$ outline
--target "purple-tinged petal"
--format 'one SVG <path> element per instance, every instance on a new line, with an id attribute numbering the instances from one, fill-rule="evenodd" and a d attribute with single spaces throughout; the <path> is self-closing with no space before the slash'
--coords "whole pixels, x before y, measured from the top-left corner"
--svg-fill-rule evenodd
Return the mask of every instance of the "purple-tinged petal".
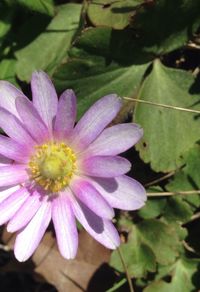
<path id="1" fill-rule="evenodd" d="M 54 85 L 50 79 L 47 74 L 41 71 L 38 71 L 33 73 L 31 83 L 32 95 L 33 103 L 35 107 L 40 115 L 42 119 L 48 128 L 51 133 L 52 130 L 52 124 L 53 120 L 56 115 L 57 109 L 58 100 Z"/>
<path id="2" fill-rule="evenodd" d="M 0 169 L 0 187 L 6 186 L 10 186 L 18 184 L 23 183 L 28 180 L 29 177 L 27 172 L 26 170 L 26 166 L 24 165 L 10 165 L 6 166 L 1 166 Z"/>
<path id="3" fill-rule="evenodd" d="M 0 126 L 8 136 L 9 136 L 14 140 L 18 142 L 23 145 L 30 145 L 30 146 L 34 145 L 35 142 L 34 141 L 29 134 L 25 129 L 20 120 L 6 110 L 2 108 L 0 108 Z"/>
<path id="4" fill-rule="evenodd" d="M 29 196 L 30 195 L 28 191 L 24 188 L 20 188 L 20 189 L 13 193 L 6 199 L 0 204 L 0 225 L 1 225 L 7 222 L 17 211 Z"/>
<path id="5" fill-rule="evenodd" d="M 22 97 L 26 98 L 24 94 L 18 89 L 10 83 L 6 81 L 2 81 L 1 79 L 0 84 L 0 107 L 1 107 L 7 110 L 13 114 L 15 116 L 19 118 L 19 117 L 18 113 L 16 109 L 15 102 L 16 97 L 22 96 Z"/>
<path id="6" fill-rule="evenodd" d="M 69 201 L 67 197 L 68 193 L 61 193 L 58 197 L 53 200 L 52 211 L 52 218 L 55 230 L 58 246 L 60 252 L 64 258 L 68 259 L 72 259 L 76 256 L 78 245 L 78 234 L 76 224 L 75 217 L 73 212 Z"/>
<path id="7" fill-rule="evenodd" d="M 89 234 L 99 242 L 105 246 L 110 249 L 114 249 L 118 247 L 120 244 L 120 239 L 117 231 L 112 222 L 106 219 L 103 219 L 94 213 L 82 203 L 79 200 L 79 202 L 74 198 L 70 197 L 71 200 L 74 213 L 77 219 L 83 226 Z"/>
<path id="8" fill-rule="evenodd" d="M 19 232 L 16 238 L 14 249 L 14 253 L 17 260 L 21 262 L 25 261 L 30 257 L 31 257 L 35 250 L 38 246 L 50 222 L 51 218 L 51 202 L 49 201 L 44 201 L 40 207 L 35 215 L 26 227 Z"/>
<path id="9" fill-rule="evenodd" d="M 54 130 L 56 137 L 61 139 L 69 136 L 74 126 L 75 121 L 76 117 L 76 97 L 73 91 L 74 90 L 65 90 L 60 97 L 55 121 Z"/>
<path id="10" fill-rule="evenodd" d="M 49 138 L 49 133 L 47 128 L 41 119 L 37 111 L 31 102 L 23 98 L 17 98 L 16 101 L 16 107 L 20 116 L 24 123 L 24 125 L 32 137 L 39 143 L 44 141 Z"/>
<path id="11" fill-rule="evenodd" d="M 89 145 L 89 146 L 83 154 L 84 156 L 87 155 L 93 156 L 98 155 L 117 155 L 125 151 L 130 148 L 134 145 L 139 141 L 143 134 L 143 130 L 139 125 L 131 123 L 127 124 L 121 124 L 110 127 L 105 129 L 93 143 Z"/>
<path id="12" fill-rule="evenodd" d="M 93 178 L 88 180 L 99 192 L 104 198 L 113 208 L 117 208 L 125 210 L 136 210 L 144 206 L 145 202 L 147 198 L 145 189 L 140 183 L 133 179 L 127 176 L 123 175 L 118 177 L 112 178 Z"/>
<path id="13" fill-rule="evenodd" d="M 119 111 L 121 107 L 121 100 L 117 95 L 113 94 L 104 97 L 97 101 L 84 115 L 77 124 L 74 130 L 72 141 L 75 146 L 79 151 L 83 150 L 92 142 L 93 142 L 106 126 L 112 121 Z"/>
<path id="14" fill-rule="evenodd" d="M 20 188 L 22 187 L 19 185 L 11 187 L 0 187 L 0 203 L 1 203 L 6 199 L 12 194 L 15 192 Z"/>
<path id="15" fill-rule="evenodd" d="M 26 163 L 28 161 L 30 153 L 30 151 L 26 149 L 27 148 L 19 144 L 13 140 L 9 138 L 2 135 L 0 135 L 0 154 L 1 154 L 11 159 L 22 163 Z"/>
<path id="16" fill-rule="evenodd" d="M 100 194 L 89 182 L 85 181 L 84 182 L 84 178 L 75 178 L 77 179 L 73 179 L 73 181 L 70 186 L 71 187 L 73 192 L 78 199 L 82 202 L 90 209 L 99 216 L 104 218 L 111 219 L 112 219 L 114 215 L 114 211 L 111 207 L 107 202 Z"/>
<path id="17" fill-rule="evenodd" d="M 0 166 L 4 166 L 9 165 L 13 163 L 13 160 L 9 159 L 10 158 L 5 157 L 0 154 Z"/>
<path id="18" fill-rule="evenodd" d="M 14 215 L 9 222 L 7 226 L 7 231 L 9 232 L 13 232 L 17 231 L 22 228 L 26 226 L 30 221 L 36 213 L 37 211 L 40 207 L 42 203 L 42 199 L 40 194 L 35 191 L 34 193 L 29 195 L 29 196 L 22 206 L 18 210 Z"/>
<path id="19" fill-rule="evenodd" d="M 81 172 L 85 174 L 90 176 L 105 177 L 114 177 L 127 173 L 131 168 L 131 163 L 126 159 L 122 157 L 116 156 L 95 156 L 86 159 L 82 161 L 80 161 L 80 164 Z"/>

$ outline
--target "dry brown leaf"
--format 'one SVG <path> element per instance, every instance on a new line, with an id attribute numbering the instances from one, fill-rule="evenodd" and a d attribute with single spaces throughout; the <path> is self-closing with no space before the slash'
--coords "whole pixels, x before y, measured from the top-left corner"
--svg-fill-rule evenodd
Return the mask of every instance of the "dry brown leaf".
<path id="1" fill-rule="evenodd" d="M 31 266 L 31 260 L 25 263 L 19 263 L 15 260 L 10 265 L 8 264 L 4 269 L 4 271 L 15 270 L 19 271 L 19 269 L 28 272 L 34 271 L 45 279 L 49 283 L 53 284 L 59 292 L 73 292 L 88 291 L 87 288 L 91 279 L 95 273 L 104 263 L 108 262 L 110 255 L 110 251 L 98 243 L 83 230 L 80 231 L 79 238 L 79 247 L 77 257 L 73 260 L 66 260 L 59 254 L 55 238 L 50 231 L 46 233 L 43 239 L 32 258 L 32 262 L 35 267 Z M 14 240 L 15 237 L 8 233 L 5 230 L 2 237 L 4 242 L 8 247 L 13 248 Z M 102 289 L 97 291 L 103 291 Z"/>

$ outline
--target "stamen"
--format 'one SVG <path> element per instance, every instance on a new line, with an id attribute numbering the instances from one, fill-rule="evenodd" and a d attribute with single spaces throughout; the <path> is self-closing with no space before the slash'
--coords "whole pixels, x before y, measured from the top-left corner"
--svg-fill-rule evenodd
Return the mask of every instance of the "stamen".
<path id="1" fill-rule="evenodd" d="M 39 145 L 35 146 L 36 151 L 29 161 L 29 168 L 30 178 L 47 191 L 52 192 L 57 192 L 65 188 L 69 183 L 73 175 L 76 170 L 76 157 L 72 149 L 68 147 L 65 143 L 61 142 L 62 143 L 57 143 L 53 142 L 48 144 Z"/>

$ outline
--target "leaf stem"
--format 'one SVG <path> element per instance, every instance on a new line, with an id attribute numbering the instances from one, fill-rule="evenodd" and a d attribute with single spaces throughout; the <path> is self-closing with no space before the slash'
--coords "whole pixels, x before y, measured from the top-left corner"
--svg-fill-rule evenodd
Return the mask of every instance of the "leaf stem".
<path id="1" fill-rule="evenodd" d="M 146 104 L 156 106 L 165 108 L 170 109 L 182 111 L 193 113 L 197 113 L 200 114 L 200 111 L 199 110 L 195 110 L 181 107 L 169 105 L 153 102 L 140 99 L 131 98 L 127 97 L 123 97 L 123 99 L 137 102 Z"/>
<path id="2" fill-rule="evenodd" d="M 158 192 L 152 193 L 154 192 L 148 193 L 147 192 L 148 197 L 153 197 L 166 196 L 181 195 L 199 194 L 200 194 L 200 190 L 190 190 L 188 191 L 184 191 L 168 192 Z"/>
<path id="3" fill-rule="evenodd" d="M 145 184 L 145 187 L 148 187 L 153 185 L 166 179 L 174 175 L 175 173 L 175 171 L 174 171 L 172 172 L 171 172 L 157 179 L 153 180 L 148 183 Z"/>
<path id="4" fill-rule="evenodd" d="M 118 253 L 122 264 L 126 275 L 129 286 L 130 292 L 134 292 L 134 290 L 130 275 L 129 274 L 126 264 L 124 260 L 123 254 L 119 246 L 117 249 L 117 251 Z"/>

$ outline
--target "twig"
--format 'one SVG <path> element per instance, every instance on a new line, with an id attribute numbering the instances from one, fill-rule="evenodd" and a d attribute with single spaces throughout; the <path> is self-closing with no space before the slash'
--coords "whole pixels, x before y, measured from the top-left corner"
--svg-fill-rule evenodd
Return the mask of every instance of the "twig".
<path id="1" fill-rule="evenodd" d="M 156 193 L 150 192 L 152 193 L 147 193 L 148 196 L 151 197 L 168 196 L 179 195 L 185 195 L 196 194 L 200 194 L 200 190 L 191 190 L 187 191 L 183 191 L 169 192 L 154 192 Z"/>
<path id="2" fill-rule="evenodd" d="M 137 102 L 146 104 L 156 106 L 165 108 L 170 109 L 183 111 L 185 112 L 196 113 L 200 114 L 200 111 L 199 110 L 195 110 L 181 107 L 169 105 L 163 104 L 158 103 L 144 100 L 140 99 L 131 98 L 127 97 L 123 97 L 123 99 Z"/>
<path id="3" fill-rule="evenodd" d="M 148 187 L 153 185 L 166 179 L 174 175 L 175 173 L 175 171 L 171 172 L 161 177 L 150 182 L 145 184 L 145 187 Z"/>
<path id="4" fill-rule="evenodd" d="M 124 260 L 123 255 L 120 248 L 118 246 L 117 251 L 118 253 L 122 264 L 126 275 L 129 286 L 130 292 L 134 292 L 134 290 L 130 275 L 129 274 L 127 267 Z"/>

